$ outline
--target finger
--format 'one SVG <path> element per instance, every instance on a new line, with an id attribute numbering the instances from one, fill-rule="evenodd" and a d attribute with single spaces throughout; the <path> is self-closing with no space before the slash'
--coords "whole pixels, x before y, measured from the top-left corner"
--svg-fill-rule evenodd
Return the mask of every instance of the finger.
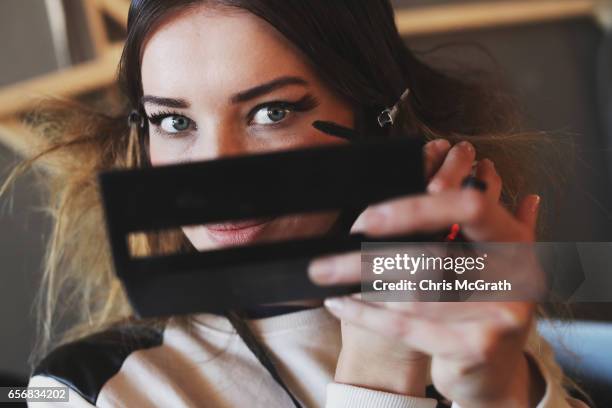
<path id="1" fill-rule="evenodd" d="M 530 231 L 535 231 L 537 223 L 541 201 L 541 197 L 538 195 L 529 195 L 522 200 L 517 209 L 516 214 L 517 219 L 529 228 Z"/>
<path id="2" fill-rule="evenodd" d="M 308 274 L 311 281 L 316 284 L 324 286 L 331 285 L 353 284 L 361 282 L 367 284 L 373 283 L 367 279 L 367 275 L 364 280 L 363 271 L 372 271 L 372 259 L 367 253 L 361 252 L 349 252 L 347 253 L 324 256 L 313 259 L 308 266 Z M 424 248 L 421 246 L 410 249 L 415 253 L 423 253 Z M 387 251 L 394 252 L 391 246 Z M 431 248 L 436 251 L 439 248 Z M 431 252 L 431 249 L 426 252 Z"/>
<path id="3" fill-rule="evenodd" d="M 481 192 L 468 189 L 448 191 L 433 195 L 425 195 L 395 199 L 369 208 L 361 214 L 355 224 L 354 229 L 374 237 L 389 236 L 412 233 L 434 232 L 442 230 L 455 223 L 461 224 L 463 233 L 470 239 L 476 241 L 528 241 L 529 237 L 525 232 L 525 226 L 514 218 L 507 210 L 497 203 L 492 202 Z"/>
<path id="4" fill-rule="evenodd" d="M 344 297 L 340 298 L 325 299 L 325 306 L 332 314 L 343 321 L 392 338 L 400 339 L 409 344 L 418 351 L 422 351 L 431 354 L 447 351 L 452 348 L 452 340 L 458 336 L 447 326 L 423 319 L 407 317 L 398 312 L 372 306 L 366 303 Z"/>
<path id="5" fill-rule="evenodd" d="M 364 276 L 363 271 L 372 271 L 372 256 L 366 252 L 352 252 L 336 255 L 323 256 L 313 259 L 308 266 L 308 273 L 309 277 L 313 283 L 324 286 L 331 285 L 352 284 L 361 282 L 367 285 L 373 283 L 373 279 L 379 279 L 377 274 Z M 424 252 L 433 253 L 432 251 L 438 251 L 440 256 L 446 256 L 446 251 L 440 251 L 439 247 L 416 246 L 410 249 L 414 256 L 418 256 Z M 390 247 L 384 252 L 394 253 L 394 247 Z M 403 247 L 402 251 L 407 255 L 407 249 Z"/>
<path id="6" fill-rule="evenodd" d="M 433 177 L 427 188 L 430 193 L 438 193 L 447 189 L 460 188 L 462 181 L 470 174 L 476 155 L 475 149 L 471 143 L 464 141 L 452 147 L 446 156 L 443 163 L 438 171 Z"/>
<path id="7" fill-rule="evenodd" d="M 421 318 L 426 318 L 433 321 L 443 322 L 448 321 L 452 322 L 470 320 L 480 320 L 478 321 L 490 320 L 510 326 L 525 324 L 529 319 L 530 314 L 533 308 L 532 304 L 527 302 L 390 302 L 382 304 L 387 308 L 411 316 Z"/>
<path id="8" fill-rule="evenodd" d="M 315 283 L 319 285 L 337 285 L 354 283 L 358 283 L 361 279 L 361 255 L 358 251 L 345 254 L 316 258 L 309 264 L 308 272 L 310 279 Z"/>
<path id="9" fill-rule="evenodd" d="M 487 187 L 486 195 L 494 202 L 498 202 L 500 200 L 502 188 L 502 182 L 501 178 L 497 172 L 495 168 L 494 163 L 488 159 L 484 159 L 479 161 L 476 169 L 476 178 L 486 183 Z"/>
<path id="10" fill-rule="evenodd" d="M 424 151 L 426 180 L 430 180 L 439 169 L 443 163 L 445 158 L 451 147 L 450 142 L 444 139 L 437 139 L 427 143 L 424 147 Z"/>
<path id="11" fill-rule="evenodd" d="M 442 323 L 411 316 L 344 297 L 340 298 L 326 299 L 325 305 L 332 314 L 343 321 L 393 338 L 400 339 L 418 351 L 442 356 L 447 355 L 473 355 L 486 357 L 491 349 L 500 343 L 501 339 L 509 333 L 514 334 L 524 332 L 530 321 L 529 313 L 526 319 L 522 317 L 518 324 L 513 324 L 497 319 L 476 320 L 447 323 Z"/>
<path id="12" fill-rule="evenodd" d="M 410 316 L 420 318 L 425 318 L 434 321 L 443 322 L 447 321 L 476 320 L 482 321 L 487 320 L 492 320 L 498 322 L 502 326 L 514 327 L 529 324 L 535 309 L 535 303 L 531 302 L 406 302 L 371 302 L 363 301 L 374 307 L 385 308 Z M 361 300 L 360 293 L 348 296 L 355 300 Z"/>

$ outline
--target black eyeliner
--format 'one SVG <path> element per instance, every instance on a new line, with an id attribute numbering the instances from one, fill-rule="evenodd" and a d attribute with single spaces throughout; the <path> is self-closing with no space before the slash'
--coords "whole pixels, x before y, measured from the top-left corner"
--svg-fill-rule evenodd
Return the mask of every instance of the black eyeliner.
<path id="1" fill-rule="evenodd" d="M 311 110 L 315 108 L 319 105 L 319 101 L 311 94 L 307 94 L 300 99 L 294 102 L 276 100 L 278 101 L 273 101 L 262 103 L 252 108 L 247 117 L 248 117 L 249 123 L 254 118 L 255 114 L 260 110 L 267 107 L 277 107 L 283 109 L 289 110 L 295 112 L 305 112 Z"/>
<path id="2" fill-rule="evenodd" d="M 353 141 L 362 139 L 358 133 L 354 130 L 336 123 L 327 121 L 315 121 L 312 125 L 314 128 L 328 135 L 338 137 L 346 140 Z"/>

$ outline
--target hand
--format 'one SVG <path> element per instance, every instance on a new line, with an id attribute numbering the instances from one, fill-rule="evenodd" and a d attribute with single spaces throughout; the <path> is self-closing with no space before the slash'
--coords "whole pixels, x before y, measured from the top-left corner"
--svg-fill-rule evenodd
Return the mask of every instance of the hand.
<path id="1" fill-rule="evenodd" d="M 361 386 L 414 396 L 423 396 L 430 364 L 433 383 L 442 394 L 464 407 L 494 406 L 498 407 L 535 406 L 542 394 L 541 378 L 529 365 L 523 351 L 534 313 L 534 304 L 526 302 L 494 303 L 425 303 L 419 302 L 369 303 L 350 297 L 325 301 L 328 309 L 341 320 L 343 345 L 336 372 L 336 381 Z M 530 242 L 534 240 L 539 197 L 527 196 L 519 206 L 515 216 L 498 203 L 503 185 L 491 160 L 480 160 L 475 175 L 489 186 L 486 193 L 461 189 L 461 181 L 470 174 L 477 153 L 470 143 L 461 143 L 451 148 L 447 141 L 432 141 L 425 146 L 426 170 L 429 181 L 427 195 L 397 199 L 370 207 L 360 216 L 352 229 L 370 236 L 388 236 L 421 232 L 436 232 L 459 222 L 463 235 L 473 241 Z M 310 272 L 314 282 L 322 285 L 356 283 L 361 279 L 360 253 L 320 258 L 311 265 Z"/>

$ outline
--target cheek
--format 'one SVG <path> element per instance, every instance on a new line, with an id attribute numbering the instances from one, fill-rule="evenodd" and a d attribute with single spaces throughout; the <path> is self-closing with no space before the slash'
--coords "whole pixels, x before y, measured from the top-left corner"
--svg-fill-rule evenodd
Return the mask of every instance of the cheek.
<path id="1" fill-rule="evenodd" d="M 155 136 L 149 138 L 149 155 L 152 166 L 156 166 L 179 163 L 189 161 L 188 152 L 182 145 L 178 146 L 178 143 L 170 143 L 162 141 L 159 137 L 153 137 Z"/>
<path id="2" fill-rule="evenodd" d="M 151 164 L 154 166 L 162 165 L 168 162 L 168 159 L 170 155 L 167 148 L 164 148 L 163 145 L 158 142 L 155 137 L 149 136 L 149 153 Z"/>
<path id="3" fill-rule="evenodd" d="M 159 150 L 155 144 L 154 143 L 150 143 L 149 148 L 149 153 L 150 161 L 152 166 L 158 166 L 162 164 L 161 160 L 162 156 Z"/>

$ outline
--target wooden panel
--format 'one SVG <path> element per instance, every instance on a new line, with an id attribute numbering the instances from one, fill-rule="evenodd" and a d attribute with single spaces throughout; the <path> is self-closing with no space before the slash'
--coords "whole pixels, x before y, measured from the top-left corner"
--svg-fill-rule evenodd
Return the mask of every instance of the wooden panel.
<path id="1" fill-rule="evenodd" d="M 83 5 L 90 39 L 93 46 L 95 56 L 100 56 L 107 50 L 109 43 L 105 25 L 101 9 L 98 4 L 89 0 L 83 0 Z"/>
<path id="2" fill-rule="evenodd" d="M 593 15 L 595 7 L 595 0 L 543 0 L 517 1 L 513 0 L 484 3 L 475 3 L 459 5 L 444 5 L 405 10 L 400 10 L 396 13 L 398 29 L 404 36 L 418 35 L 507 25 L 549 21 L 591 15 Z"/>
<path id="3" fill-rule="evenodd" d="M 105 11 L 108 15 L 124 27 L 127 27 L 127 20 L 129 9 L 130 4 L 129 0 L 97 0 L 100 8 Z"/>
<path id="4" fill-rule="evenodd" d="M 98 89 L 112 84 L 116 76 L 116 72 L 122 49 L 122 43 L 110 47 L 105 54 L 96 60 L 50 74 L 19 83 L 5 88 L 0 92 L 0 118 L 10 116 L 27 109 L 40 98 L 51 96 L 69 97 Z"/>

